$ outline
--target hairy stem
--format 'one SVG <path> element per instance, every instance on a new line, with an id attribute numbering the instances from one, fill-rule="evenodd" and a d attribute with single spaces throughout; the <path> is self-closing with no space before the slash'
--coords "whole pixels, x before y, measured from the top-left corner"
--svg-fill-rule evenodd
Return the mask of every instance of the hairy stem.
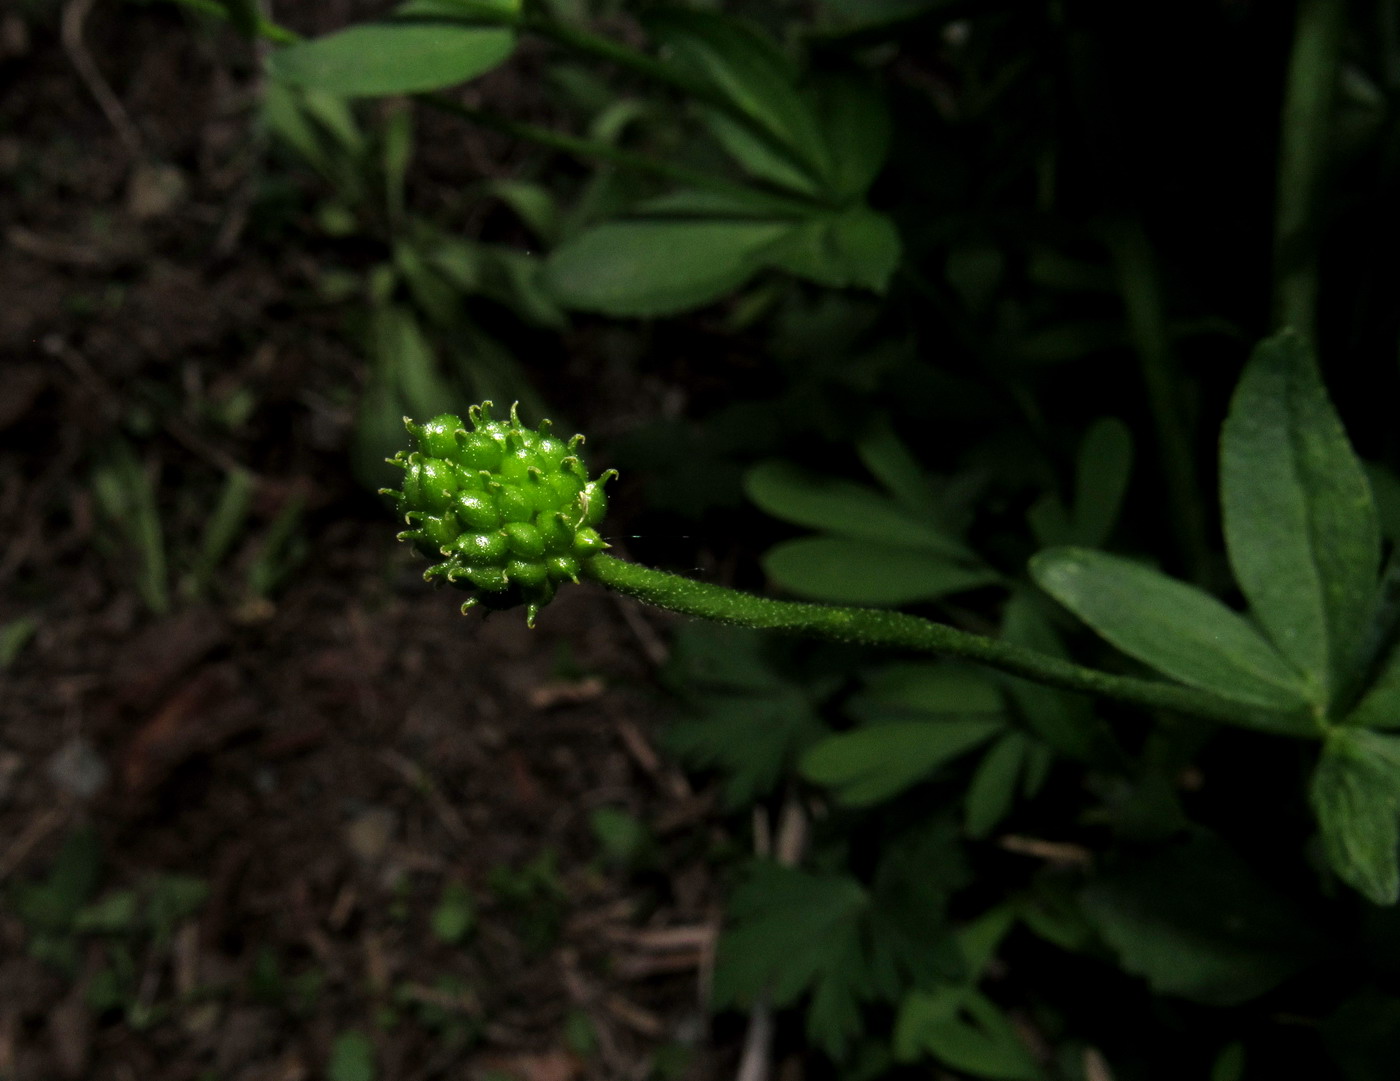
<path id="1" fill-rule="evenodd" d="M 853 644 L 902 648 L 961 658 L 1051 686 L 1246 726 L 1278 731 L 1278 724 L 1261 725 L 1265 711 L 1186 687 L 1102 672 L 1010 643 L 969 633 L 900 612 L 769 599 L 623 561 L 600 553 L 584 561 L 584 574 L 609 588 L 655 606 L 717 622 L 789 632 Z"/>

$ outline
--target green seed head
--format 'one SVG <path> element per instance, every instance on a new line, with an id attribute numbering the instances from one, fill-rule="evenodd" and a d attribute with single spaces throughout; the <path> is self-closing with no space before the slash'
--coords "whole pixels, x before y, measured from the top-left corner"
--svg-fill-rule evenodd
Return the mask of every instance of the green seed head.
<path id="1" fill-rule="evenodd" d="M 402 490 L 385 489 L 408 527 L 398 538 L 410 541 L 434 563 L 425 573 L 426 580 L 451 583 L 472 593 L 462 610 L 480 604 L 497 610 L 525 603 L 530 626 L 562 581 L 577 581 L 582 559 L 608 546 L 595 530 L 606 511 L 605 483 L 616 474 L 612 469 L 591 480 L 580 453 L 581 434 L 564 443 L 550 435 L 550 421 L 542 420 L 537 430 L 523 427 L 513 405 L 508 420 L 491 419 L 489 401 L 468 411 L 469 428 L 456 415 L 444 414 L 419 425 L 404 418 L 414 446 L 389 460 L 404 470 Z"/>

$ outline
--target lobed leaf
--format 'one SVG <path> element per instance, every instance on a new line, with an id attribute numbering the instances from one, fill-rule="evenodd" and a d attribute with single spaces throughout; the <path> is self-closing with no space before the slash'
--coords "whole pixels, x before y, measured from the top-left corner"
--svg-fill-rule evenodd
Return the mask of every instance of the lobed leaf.
<path id="1" fill-rule="evenodd" d="M 791 1005 L 803 992 L 812 991 L 819 1009 L 821 1043 L 839 1052 L 860 1029 L 859 1002 L 864 997 L 862 954 L 863 922 L 869 903 L 868 895 L 857 881 L 844 876 L 817 875 L 765 861 L 756 862 L 729 899 L 731 925 L 720 938 L 712 990 L 716 1007 L 747 1007 L 766 994 L 777 1007 Z"/>

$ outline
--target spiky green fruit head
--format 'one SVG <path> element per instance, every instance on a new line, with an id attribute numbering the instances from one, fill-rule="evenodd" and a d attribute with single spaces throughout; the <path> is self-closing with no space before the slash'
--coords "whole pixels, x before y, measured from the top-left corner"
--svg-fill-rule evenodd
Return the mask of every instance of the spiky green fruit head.
<path id="1" fill-rule="evenodd" d="M 563 581 L 577 582 L 582 559 L 607 547 L 595 528 L 606 513 L 605 482 L 617 474 L 613 469 L 591 480 L 580 453 L 582 434 L 563 442 L 550 435 L 551 421 L 542 420 L 537 430 L 522 426 L 514 404 L 508 420 L 491 419 L 489 401 L 468 410 L 469 428 L 457 415 L 443 414 L 420 425 L 404 418 L 414 446 L 388 460 L 404 469 L 402 490 L 385 489 L 408 527 L 398 538 L 410 541 L 434 563 L 425 573 L 426 580 L 450 583 L 474 594 L 463 604 L 463 612 L 477 604 L 497 610 L 525 604 L 529 626 Z"/>

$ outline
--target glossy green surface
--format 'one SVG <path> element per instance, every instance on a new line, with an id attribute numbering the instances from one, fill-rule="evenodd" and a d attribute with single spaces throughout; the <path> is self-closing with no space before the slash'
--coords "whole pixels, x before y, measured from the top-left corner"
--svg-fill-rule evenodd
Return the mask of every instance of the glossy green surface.
<path id="1" fill-rule="evenodd" d="M 508 420 L 492 419 L 490 401 L 470 408 L 466 425 L 457 415 L 443 414 L 420 425 L 405 417 L 405 425 L 415 445 L 389 459 L 405 471 L 401 490 L 386 489 L 408 528 L 399 535 L 435 563 L 424 573 L 427 580 L 445 582 L 472 592 L 463 609 L 479 604 L 495 610 L 525 604 L 530 625 L 563 581 L 578 581 L 581 560 L 607 547 L 595 528 L 606 512 L 605 482 L 616 473 L 611 470 L 592 480 L 579 452 L 584 438 L 577 434 L 565 443 L 551 435 L 548 419 L 534 429 L 523 426 L 513 405 Z"/>

